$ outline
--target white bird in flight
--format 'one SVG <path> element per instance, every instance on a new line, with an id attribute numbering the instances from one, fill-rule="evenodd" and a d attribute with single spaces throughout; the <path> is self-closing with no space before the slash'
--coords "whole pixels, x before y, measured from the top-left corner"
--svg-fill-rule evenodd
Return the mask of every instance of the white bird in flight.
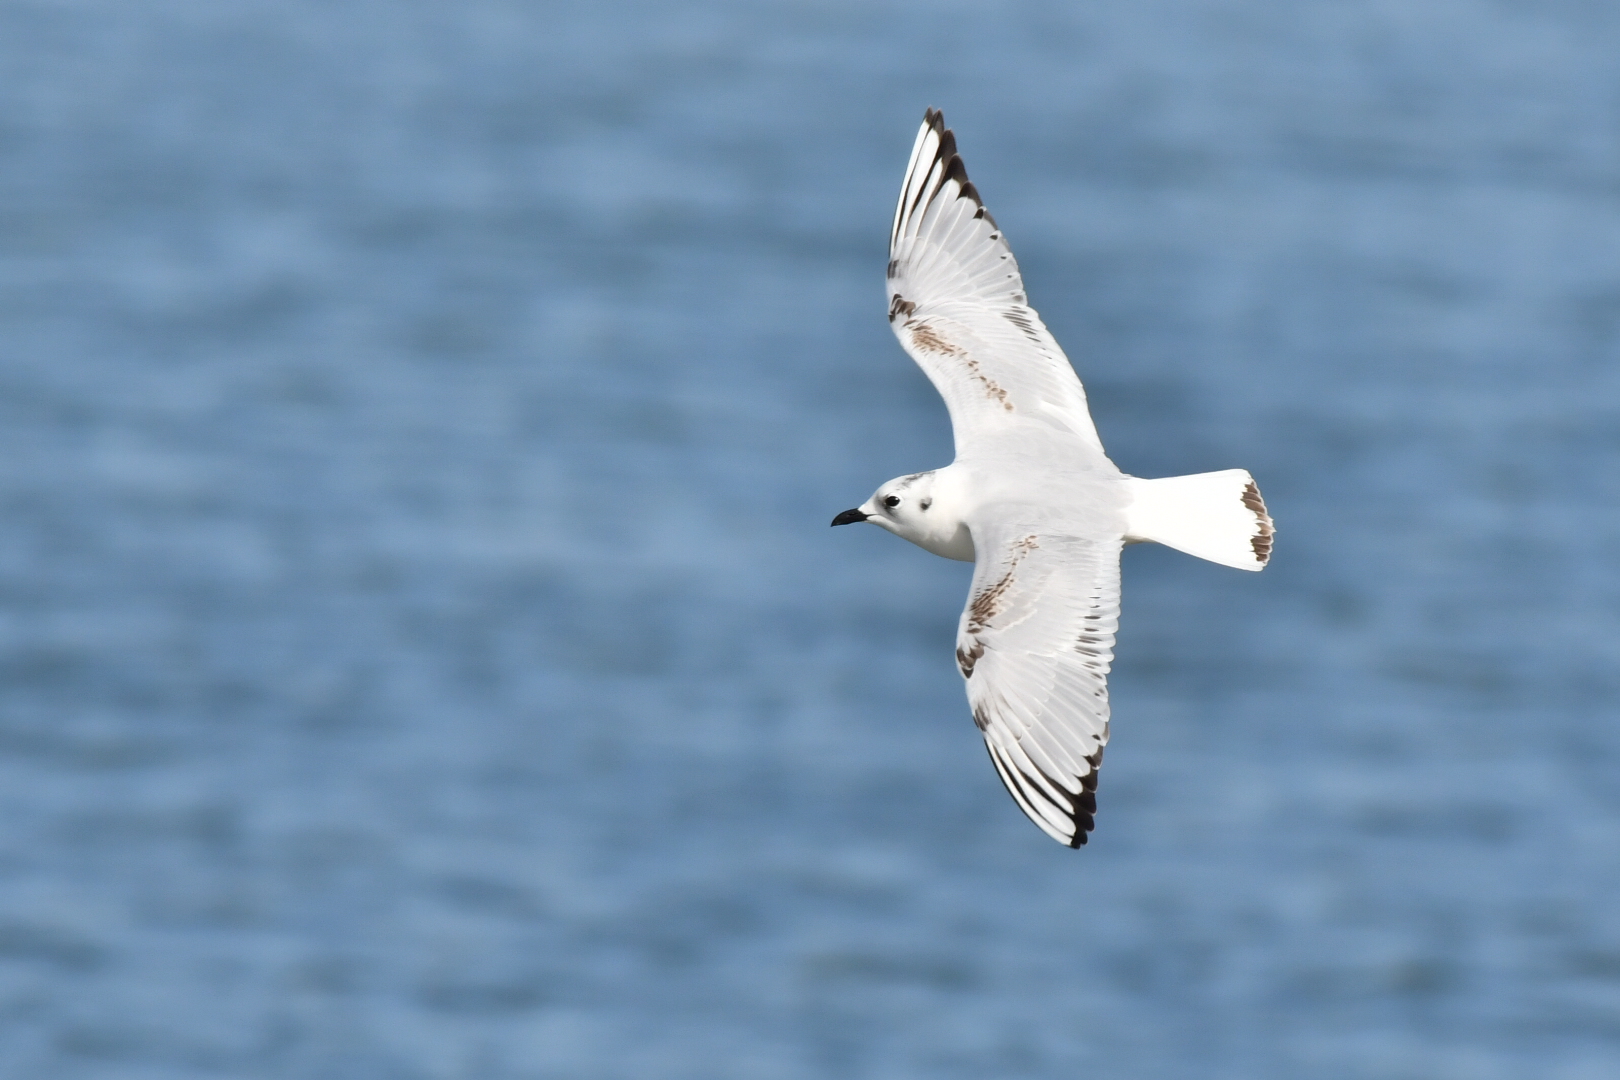
<path id="1" fill-rule="evenodd" d="M 1080 380 L 1028 300 L 1010 247 L 970 181 L 940 112 L 929 109 L 918 134 L 895 212 L 887 273 L 890 323 L 901 343 L 946 401 L 953 427 L 956 458 L 948 467 L 889 480 L 864 505 L 837 515 L 833 526 L 868 521 L 943 557 L 976 563 L 968 601 L 959 623 L 956 654 L 974 719 L 1000 777 L 1022 810 L 1050 837 L 1070 847 L 1081 847 L 1094 826 L 1097 773 L 1109 734 L 1108 674 L 1118 621 L 1121 548 L 1128 543 L 1154 541 L 1223 565 L 1258 572 L 1270 558 L 1274 528 L 1252 476 L 1238 469 L 1161 479 L 1125 475 L 1104 453 Z"/>

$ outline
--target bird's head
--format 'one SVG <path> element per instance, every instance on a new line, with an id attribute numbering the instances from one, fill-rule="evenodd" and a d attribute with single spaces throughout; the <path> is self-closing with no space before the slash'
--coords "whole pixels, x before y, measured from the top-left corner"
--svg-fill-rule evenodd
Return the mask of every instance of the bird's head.
<path id="1" fill-rule="evenodd" d="M 896 478 L 881 485 L 871 498 L 860 507 L 842 512 L 832 520 L 834 526 L 867 521 L 914 542 L 933 531 L 934 522 L 929 513 L 934 503 L 935 472 L 931 471 Z"/>

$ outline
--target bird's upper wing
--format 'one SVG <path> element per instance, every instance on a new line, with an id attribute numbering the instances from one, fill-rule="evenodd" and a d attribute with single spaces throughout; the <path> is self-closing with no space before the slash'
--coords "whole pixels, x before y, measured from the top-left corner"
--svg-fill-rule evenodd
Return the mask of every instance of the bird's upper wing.
<path id="1" fill-rule="evenodd" d="M 944 128 L 942 114 L 930 108 L 919 132 L 895 212 L 888 268 L 889 318 L 895 333 L 944 398 L 951 416 L 958 454 L 1013 427 L 1008 421 L 1033 418 L 1064 429 L 1101 453 L 1102 448 L 1088 410 L 1085 393 L 1068 360 L 1027 299 L 1017 265 L 1004 236 L 968 180 L 951 131 Z"/>
<path id="2" fill-rule="evenodd" d="M 960 621 L 957 655 L 974 717 L 1000 777 L 1021 808 L 1048 835 L 1071 848 L 1084 844 L 1094 822 L 1097 773 L 1110 726 L 1106 679 L 1118 622 L 1121 539 L 1101 540 L 1046 533 L 1007 524 L 986 535 L 974 532 L 979 554 L 968 602 Z"/>

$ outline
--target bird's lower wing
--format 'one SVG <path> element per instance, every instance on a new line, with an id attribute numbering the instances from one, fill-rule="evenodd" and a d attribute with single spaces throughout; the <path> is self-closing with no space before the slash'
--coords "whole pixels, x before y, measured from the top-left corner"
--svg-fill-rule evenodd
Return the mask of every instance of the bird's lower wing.
<path id="1" fill-rule="evenodd" d="M 979 555 L 969 599 L 960 622 L 957 654 L 972 711 L 999 775 L 1023 811 L 1052 838 L 1073 848 L 1083 844 L 1094 823 L 1097 773 L 1109 732 L 1108 675 L 1118 621 L 1121 540 L 1098 540 L 1026 531 L 1012 527 L 995 536 L 974 535 Z"/>

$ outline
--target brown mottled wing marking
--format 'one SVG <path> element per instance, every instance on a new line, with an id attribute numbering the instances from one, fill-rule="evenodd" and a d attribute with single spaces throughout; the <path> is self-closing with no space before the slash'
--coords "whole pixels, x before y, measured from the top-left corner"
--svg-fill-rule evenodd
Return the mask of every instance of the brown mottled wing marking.
<path id="1" fill-rule="evenodd" d="M 953 136 L 937 111 L 929 110 L 919 131 L 895 212 L 888 269 L 890 323 L 903 345 L 939 390 L 950 411 L 959 454 L 966 444 L 999 437 L 1012 422 L 1030 420 L 1054 426 L 1101 455 L 1103 450 L 1089 416 L 1084 390 L 1064 354 L 1028 302 L 1019 270 L 1005 237 L 969 180 Z"/>
<path id="2" fill-rule="evenodd" d="M 956 651 L 956 656 L 959 666 L 964 678 L 971 679 L 977 659 L 984 654 L 984 644 L 974 637 L 967 646 L 959 646 Z"/>
<path id="3" fill-rule="evenodd" d="M 957 653 L 975 723 L 983 735 L 996 771 L 1021 809 L 1048 835 L 1069 846 L 1082 846 L 1094 824 L 1096 777 L 1107 738 L 1109 714 L 1106 681 L 1117 623 L 1120 542 L 1042 535 L 1009 528 L 1003 539 L 986 535 L 959 630 Z"/>
<path id="4" fill-rule="evenodd" d="M 910 333 L 912 343 L 924 350 L 958 357 L 964 355 L 964 351 L 939 336 L 932 326 L 919 320 L 908 320 L 904 328 Z"/>
<path id="5" fill-rule="evenodd" d="M 983 387 L 985 393 L 1009 412 L 1015 411 L 1006 390 L 983 373 L 982 366 L 972 354 L 944 339 L 932 325 L 912 318 L 904 324 L 904 334 L 908 334 L 914 355 L 917 350 L 927 353 L 936 353 L 958 359 L 969 376 Z"/>
<path id="6" fill-rule="evenodd" d="M 1251 545 L 1257 560 L 1263 565 L 1268 562 L 1272 550 L 1275 527 L 1255 482 L 1251 480 L 1247 485 L 1242 498 L 1243 505 L 1255 514 L 1259 522 L 1259 530 L 1251 539 Z"/>
<path id="7" fill-rule="evenodd" d="M 1002 600 L 1014 582 L 1014 577 L 1019 565 L 1031 550 L 1039 547 L 1037 536 L 1029 535 L 1012 544 L 1004 571 L 997 581 L 982 588 L 978 587 L 977 574 L 966 612 L 966 632 L 973 635 L 986 628 L 1001 609 Z"/>

